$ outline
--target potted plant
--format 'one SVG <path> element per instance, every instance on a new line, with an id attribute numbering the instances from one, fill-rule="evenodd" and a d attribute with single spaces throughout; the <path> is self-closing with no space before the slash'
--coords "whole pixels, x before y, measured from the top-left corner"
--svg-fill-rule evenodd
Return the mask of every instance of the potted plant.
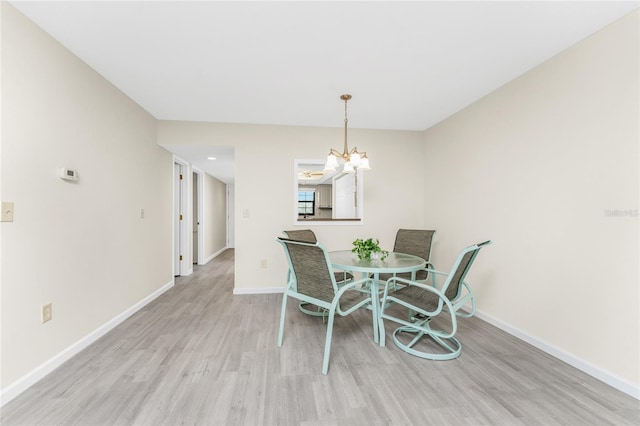
<path id="1" fill-rule="evenodd" d="M 365 240 L 361 239 L 356 239 L 353 243 L 354 249 L 353 247 L 352 252 L 356 253 L 359 259 L 363 259 L 370 260 L 373 258 L 378 258 L 381 260 L 385 260 L 389 253 L 387 251 L 380 248 L 378 239 L 373 240 L 371 237 Z"/>

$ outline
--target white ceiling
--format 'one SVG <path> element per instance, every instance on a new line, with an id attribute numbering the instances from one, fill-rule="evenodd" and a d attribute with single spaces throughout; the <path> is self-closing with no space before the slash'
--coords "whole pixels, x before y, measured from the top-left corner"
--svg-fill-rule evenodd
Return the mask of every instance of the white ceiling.
<path id="1" fill-rule="evenodd" d="M 333 2 L 311 1 L 282 2 L 156 1 L 42 1 L 11 1 L 13 5 L 158 119 L 242 123 L 340 127 L 343 123 L 344 103 L 338 98 L 343 92 L 354 95 L 349 104 L 349 127 L 354 128 L 424 130 L 640 6 L 638 1 L 434 2 Z M 210 153 L 201 147 L 176 152 L 217 177 L 213 163 L 201 162 Z"/>
<path id="2" fill-rule="evenodd" d="M 189 162 L 197 168 L 210 174 L 225 183 L 234 183 L 235 177 L 234 147 L 224 146 L 188 145 L 182 144 L 178 145 L 164 144 L 163 147 L 176 155 L 180 158 Z"/>

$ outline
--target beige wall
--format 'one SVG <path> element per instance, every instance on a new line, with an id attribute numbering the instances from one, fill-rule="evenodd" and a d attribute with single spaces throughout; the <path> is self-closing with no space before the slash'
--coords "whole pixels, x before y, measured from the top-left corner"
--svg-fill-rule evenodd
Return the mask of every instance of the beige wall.
<path id="1" fill-rule="evenodd" d="M 236 292 L 267 291 L 271 289 L 283 289 L 286 272 L 286 264 L 282 249 L 274 240 L 284 230 L 293 228 L 293 193 L 294 159 L 324 159 L 330 147 L 342 147 L 343 128 L 325 128 L 160 121 L 158 131 L 158 144 L 203 144 L 233 146 L 235 150 L 236 175 L 235 188 L 235 245 L 236 249 L 235 286 Z M 423 170 L 429 165 L 425 162 L 423 132 L 349 129 L 349 144 L 366 150 L 371 160 L 372 171 L 365 173 L 365 202 L 364 225 L 319 225 L 311 226 L 325 245 L 332 250 L 350 248 L 353 239 L 370 236 L 380 238 L 383 247 L 392 248 L 397 229 L 401 227 L 421 227 L 423 223 Z M 267 260 L 267 269 L 259 268 L 262 259 Z M 250 214 L 248 218 L 242 217 L 245 210 Z"/>
<path id="2" fill-rule="evenodd" d="M 226 246 L 226 184 L 205 173 L 204 186 L 204 198 L 205 250 L 204 258 L 206 259 L 223 250 Z"/>
<path id="3" fill-rule="evenodd" d="M 171 281 L 171 194 L 172 164 L 171 155 L 156 144 L 156 120 L 9 5 L 2 1 L 2 134 L 1 183 L 2 199 L 15 202 L 15 221 L 2 224 L 1 290 L 2 374 L 2 390 Z M 80 178 L 75 184 L 58 178 L 58 167 L 77 169 Z M 53 320 L 45 324 L 40 321 L 41 304 L 53 303 Z M 146 210 L 144 219 L 140 218 L 141 209 Z"/>
<path id="4" fill-rule="evenodd" d="M 350 144 L 368 151 L 373 169 L 366 176 L 364 225 L 316 225 L 311 227 L 330 250 L 348 248 L 356 237 L 376 236 L 390 250 L 398 227 L 437 228 L 433 259 L 439 269 L 447 269 L 461 247 L 490 237 L 495 243 L 482 252 L 470 277 L 483 314 L 639 386 L 638 217 L 606 216 L 607 210 L 638 210 L 638 16 L 637 12 L 528 73 L 424 133 L 349 129 Z M 2 389 L 171 281 L 171 242 L 172 158 L 158 144 L 209 144 L 235 147 L 236 165 L 235 205 L 236 287 L 237 293 L 283 289 L 286 266 L 281 249 L 273 240 L 284 229 L 293 229 L 293 159 L 323 159 L 329 148 L 342 146 L 342 129 L 201 123 L 157 121 L 9 6 L 2 1 L 2 106 L 1 183 L 2 199 L 15 202 L 16 220 L 1 225 Z M 64 166 L 79 170 L 80 182 L 71 184 L 58 179 L 57 168 Z M 53 301 L 54 321 L 40 325 L 40 305 Z M 206 245 L 207 256 L 216 252 L 224 236 L 215 233 Z M 207 178 L 213 201 L 222 195 L 218 184 Z M 261 260 L 267 260 L 267 269 L 260 268 Z"/>
<path id="5" fill-rule="evenodd" d="M 439 230 L 433 258 L 438 268 L 448 268 L 459 248 L 490 238 L 495 243 L 481 252 L 470 278 L 477 295 L 478 307 L 484 314 L 602 370 L 608 371 L 637 387 L 640 382 L 640 320 L 638 260 L 639 122 L 638 11 L 634 12 L 428 130 L 425 135 L 427 163 L 423 195 L 437 207 L 425 209 L 425 223 Z M 636 216 L 607 216 L 607 210 L 627 210 Z"/>

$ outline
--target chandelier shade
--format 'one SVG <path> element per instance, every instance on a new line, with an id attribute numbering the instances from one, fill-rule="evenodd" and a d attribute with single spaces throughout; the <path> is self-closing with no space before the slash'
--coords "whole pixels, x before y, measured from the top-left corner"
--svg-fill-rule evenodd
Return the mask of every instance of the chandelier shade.
<path id="1" fill-rule="evenodd" d="M 338 159 L 344 161 L 343 172 L 346 173 L 353 173 L 357 170 L 371 170 L 370 164 L 366 152 L 359 152 L 355 146 L 353 149 L 349 150 L 348 145 L 348 127 L 347 102 L 353 97 L 349 94 L 344 94 L 339 97 L 345 102 L 344 135 L 344 146 L 342 152 L 332 148 L 330 150 L 325 163 L 324 171 L 335 171 L 339 166 Z"/>

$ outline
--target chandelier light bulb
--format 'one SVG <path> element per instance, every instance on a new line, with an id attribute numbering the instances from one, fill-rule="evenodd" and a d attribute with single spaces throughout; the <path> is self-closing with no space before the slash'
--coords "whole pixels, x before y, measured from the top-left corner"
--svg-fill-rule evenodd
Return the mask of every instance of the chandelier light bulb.
<path id="1" fill-rule="evenodd" d="M 335 170 L 338 166 L 339 165 L 336 156 L 330 153 L 327 157 L 325 164 L 325 168 L 323 168 L 327 171 L 331 171 Z"/>
<path id="2" fill-rule="evenodd" d="M 350 155 L 350 159 L 349 161 L 353 167 L 359 167 L 361 162 L 361 157 L 359 153 L 355 152 Z"/>
<path id="3" fill-rule="evenodd" d="M 348 162 L 345 162 L 343 170 L 344 173 L 354 173 L 355 171 L 355 170 L 351 162 L 347 161 Z"/>
<path id="4" fill-rule="evenodd" d="M 369 159 L 365 156 L 361 158 L 360 163 L 358 167 L 359 170 L 371 170 L 369 162 Z"/>

